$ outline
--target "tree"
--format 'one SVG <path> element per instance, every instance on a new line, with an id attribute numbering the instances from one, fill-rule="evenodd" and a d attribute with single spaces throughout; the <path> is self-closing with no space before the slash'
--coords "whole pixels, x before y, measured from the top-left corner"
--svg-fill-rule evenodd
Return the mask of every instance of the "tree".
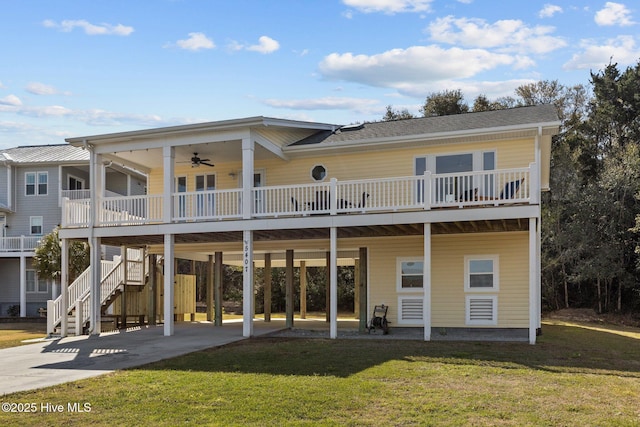
<path id="1" fill-rule="evenodd" d="M 401 110 L 393 110 L 392 106 L 388 105 L 386 108 L 386 112 L 382 119 L 384 121 L 402 120 L 407 119 L 412 119 L 416 117 L 411 113 L 406 108 Z"/>
<path id="2" fill-rule="evenodd" d="M 57 228 L 50 233 L 44 236 L 41 240 L 39 245 L 35 250 L 35 254 L 33 258 L 33 265 L 39 278 L 50 280 L 54 280 L 59 282 L 61 274 L 61 246 Z M 73 241 L 69 244 L 69 283 L 72 283 L 89 265 L 89 248 L 87 242 Z"/>
<path id="3" fill-rule="evenodd" d="M 436 93 L 432 93 L 427 96 L 424 104 L 420 111 L 423 113 L 424 117 L 449 115 L 466 113 L 469 111 L 469 107 L 463 101 L 464 97 L 460 89 L 455 90 L 446 90 Z"/>
<path id="4" fill-rule="evenodd" d="M 475 100 L 472 108 L 472 112 L 478 112 L 499 110 L 509 108 L 508 104 L 503 98 L 495 101 L 490 101 L 484 94 L 480 94 Z"/>

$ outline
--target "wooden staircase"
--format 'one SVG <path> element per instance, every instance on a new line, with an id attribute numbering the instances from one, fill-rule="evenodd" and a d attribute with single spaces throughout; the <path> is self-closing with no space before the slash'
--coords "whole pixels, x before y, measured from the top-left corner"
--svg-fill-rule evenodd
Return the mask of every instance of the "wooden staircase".
<path id="1" fill-rule="evenodd" d="M 126 261 L 122 258 L 111 261 L 101 261 L 101 312 L 103 316 L 116 299 L 123 294 L 123 289 L 130 289 L 134 287 L 141 291 L 146 284 L 146 276 L 144 270 L 145 259 L 142 255 L 142 251 L 128 249 Z M 90 268 L 88 268 L 68 287 L 67 336 L 85 334 L 89 326 L 89 302 Z M 55 300 L 49 300 L 47 306 L 47 334 L 52 335 L 61 334 L 62 324 L 62 297 L 60 296 Z"/>

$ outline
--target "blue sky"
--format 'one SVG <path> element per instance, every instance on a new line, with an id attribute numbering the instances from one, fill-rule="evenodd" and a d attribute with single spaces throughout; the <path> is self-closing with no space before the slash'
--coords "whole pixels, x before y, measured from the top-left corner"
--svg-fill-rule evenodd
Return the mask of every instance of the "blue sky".
<path id="1" fill-rule="evenodd" d="M 64 143 L 63 138 L 260 115 L 341 124 L 381 119 L 388 104 L 417 114 L 428 93 L 460 88 L 470 104 L 479 93 L 492 99 L 512 94 L 517 85 L 543 80 L 558 80 L 565 85 L 588 84 L 590 71 L 599 71 L 612 60 L 623 69 L 640 61 L 640 9 L 636 2 L 577 1 L 399 0 L 0 0 L 0 147 Z"/>

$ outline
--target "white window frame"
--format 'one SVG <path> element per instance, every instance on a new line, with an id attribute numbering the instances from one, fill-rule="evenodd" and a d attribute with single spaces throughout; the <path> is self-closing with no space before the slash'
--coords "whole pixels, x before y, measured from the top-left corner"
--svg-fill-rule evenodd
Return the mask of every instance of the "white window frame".
<path id="1" fill-rule="evenodd" d="M 497 326 L 498 322 L 498 295 L 467 294 L 465 300 L 465 324 L 469 326 Z M 478 320 L 471 320 L 471 299 L 477 299 L 492 300 L 492 321 Z"/>
<path id="2" fill-rule="evenodd" d="M 48 280 L 40 279 L 39 280 L 36 270 L 32 269 L 26 269 L 26 292 L 32 294 L 45 294 L 49 292 Z M 43 290 L 40 289 L 40 285 L 41 281 L 45 285 L 45 289 Z M 30 273 L 32 273 L 33 280 L 30 280 L 29 277 Z"/>
<path id="3" fill-rule="evenodd" d="M 421 294 L 417 294 L 415 295 L 404 295 L 398 296 L 398 309 L 397 324 L 401 325 L 410 326 L 424 326 L 424 310 L 423 306 L 424 302 L 424 296 Z M 421 314 L 420 318 L 412 319 L 404 319 L 403 306 L 404 306 L 403 301 L 405 300 L 417 300 L 421 301 L 422 306 L 421 310 Z M 416 287 L 412 289 L 417 289 Z"/>
<path id="4" fill-rule="evenodd" d="M 423 286 L 419 287 L 407 288 L 402 288 L 402 263 L 407 262 L 418 262 L 423 263 L 423 269 L 422 276 L 424 281 L 424 257 L 398 257 L 396 260 L 396 288 L 397 292 L 406 293 L 423 293 Z"/>
<path id="5" fill-rule="evenodd" d="M 48 195 L 48 189 L 49 185 L 48 172 L 46 171 L 32 171 L 30 172 L 25 172 L 24 176 L 26 181 L 24 182 L 25 188 L 25 196 L 27 197 L 40 196 L 44 196 Z M 28 184 L 27 182 L 30 175 L 34 176 L 34 194 L 28 194 L 27 188 Z M 43 192 L 40 191 L 40 176 L 46 176 L 46 190 Z"/>
<path id="6" fill-rule="evenodd" d="M 30 235 L 35 236 L 42 236 L 44 233 L 44 226 L 43 217 L 41 216 L 30 216 L 29 223 L 29 229 Z M 40 229 L 40 233 L 33 233 L 33 229 L 34 225 L 38 225 L 39 224 L 34 224 L 34 221 L 36 221 L 39 220 L 40 224 L 39 223 Z"/>
<path id="7" fill-rule="evenodd" d="M 499 255 L 468 255 L 464 257 L 464 288 L 465 292 L 478 293 L 496 292 L 499 291 Z M 471 261 L 485 261 L 490 259 L 493 263 L 493 286 L 480 288 L 470 286 L 470 265 Z"/>
<path id="8" fill-rule="evenodd" d="M 327 178 L 328 174 L 328 170 L 326 166 L 323 164 L 314 164 L 311 168 L 309 172 L 311 179 L 315 182 L 324 182 Z M 324 170 L 324 176 L 320 179 L 316 179 L 313 175 L 313 171 L 318 167 L 322 167 Z"/>
<path id="9" fill-rule="evenodd" d="M 71 188 L 71 179 L 75 180 L 76 182 L 81 184 L 81 186 L 80 190 L 84 190 L 86 188 L 85 185 L 85 180 L 71 174 L 67 174 L 67 186 L 68 190 L 79 190 L 76 188 Z"/>

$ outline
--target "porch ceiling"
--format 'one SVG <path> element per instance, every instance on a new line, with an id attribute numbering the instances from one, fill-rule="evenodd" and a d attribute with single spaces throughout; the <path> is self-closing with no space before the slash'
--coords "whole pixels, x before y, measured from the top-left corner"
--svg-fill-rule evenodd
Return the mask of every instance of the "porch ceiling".
<path id="1" fill-rule="evenodd" d="M 529 223 L 527 218 L 513 219 L 488 220 L 476 221 L 463 221 L 432 223 L 431 234 L 451 234 L 497 232 L 527 231 Z M 338 239 L 351 238 L 403 236 L 420 235 L 424 234 L 424 227 L 422 223 L 414 223 L 413 224 L 381 225 L 341 227 L 338 230 Z M 302 228 L 287 230 L 260 230 L 254 231 L 254 241 L 260 241 L 330 239 L 330 233 L 328 228 Z M 175 234 L 175 244 L 206 243 L 225 243 L 242 242 L 242 232 L 236 231 L 228 232 L 194 233 Z M 103 237 L 102 244 L 117 246 L 128 246 L 163 245 L 163 235 L 144 235 L 142 236 L 125 236 Z"/>

